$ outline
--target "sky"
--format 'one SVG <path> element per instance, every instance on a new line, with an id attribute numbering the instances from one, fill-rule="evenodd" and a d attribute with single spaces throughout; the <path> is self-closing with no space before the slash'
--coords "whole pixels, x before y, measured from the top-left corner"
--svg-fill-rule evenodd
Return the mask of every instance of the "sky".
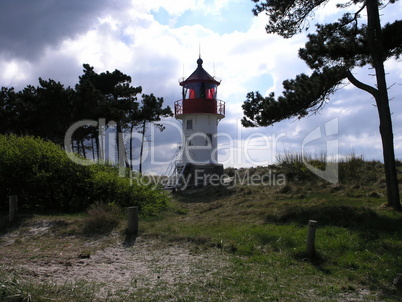
<path id="1" fill-rule="evenodd" d="M 288 119 L 269 127 L 253 128 L 242 128 L 240 121 L 243 115 L 241 106 L 248 92 L 257 91 L 264 95 L 274 92 L 279 96 L 282 91 L 282 82 L 301 73 L 312 73 L 297 53 L 307 40 L 305 31 L 288 40 L 276 35 L 268 35 L 264 29 L 268 19 L 263 13 L 255 17 L 251 11 L 254 4 L 251 0 L 101 0 L 93 1 L 71 0 L 3 0 L 0 21 L 0 86 L 22 89 L 27 85 L 38 85 L 38 78 L 51 79 L 73 87 L 82 73 L 84 63 L 90 64 L 98 73 L 117 69 L 131 76 L 133 86 L 142 86 L 144 93 L 164 98 L 165 104 L 173 108 L 174 102 L 182 97 L 178 79 L 190 75 L 197 67 L 196 61 L 200 53 L 204 62 L 203 66 L 209 73 L 222 79 L 218 92 L 218 98 L 226 102 L 226 117 L 219 122 L 218 131 L 222 135 L 219 139 L 219 160 L 227 167 L 246 167 L 273 164 L 280 154 L 306 152 L 319 155 L 326 152 L 330 155 L 348 156 L 354 154 L 369 160 L 382 160 L 382 148 L 378 129 L 379 122 L 374 100 L 370 95 L 345 82 L 345 87 L 334 94 L 320 113 L 301 119 Z M 149 126 L 147 134 L 148 142 L 145 148 L 146 161 L 144 167 L 146 173 L 164 173 L 175 153 L 180 139 L 180 123 L 172 118 L 165 121 L 166 129 L 162 134 L 155 127 Z M 386 63 L 387 78 L 393 122 L 396 157 L 402 160 L 402 62 L 393 60 Z M 316 11 L 310 23 L 310 30 L 314 30 L 314 24 L 334 21 L 344 13 L 335 7 L 339 1 L 330 0 L 326 6 Z M 391 22 L 402 15 L 402 1 L 382 9 L 382 23 Z M 373 71 L 366 68 L 352 70 L 356 77 L 363 82 L 374 85 Z"/>

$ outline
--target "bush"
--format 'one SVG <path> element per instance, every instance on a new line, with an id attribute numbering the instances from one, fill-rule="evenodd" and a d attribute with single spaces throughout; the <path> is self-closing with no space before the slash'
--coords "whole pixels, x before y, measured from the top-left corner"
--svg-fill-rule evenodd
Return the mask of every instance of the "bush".
<path id="1" fill-rule="evenodd" d="M 140 207 L 141 215 L 153 215 L 166 207 L 169 201 L 168 196 L 163 190 L 149 186 L 143 186 L 140 181 L 131 181 L 127 178 L 119 177 L 117 169 L 113 166 L 96 164 L 89 166 L 84 166 L 73 163 L 61 148 L 53 143 L 29 136 L 23 137 L 12 135 L 0 135 L 0 199 L 0 211 L 4 211 L 8 208 L 7 195 L 19 195 L 19 208 L 24 210 L 55 211 L 82 211 L 86 209 L 92 204 L 98 201 L 115 204 L 123 207 L 136 205 Z"/>
<path id="2" fill-rule="evenodd" d="M 127 207 L 135 205 L 139 206 L 140 211 L 142 215 L 154 215 L 166 208 L 169 202 L 169 198 L 166 192 L 162 189 L 147 181 L 142 181 L 141 176 L 136 174 L 131 180 L 126 177 L 118 177 L 118 170 L 114 167 L 106 165 L 93 165 L 88 168 L 93 172 L 92 177 L 87 183 L 90 191 L 91 199 L 97 201 L 101 201 L 109 203 L 114 203 L 122 207 Z"/>
<path id="3" fill-rule="evenodd" d="M 18 195 L 20 209 L 52 209 L 59 210 L 69 208 L 79 200 L 81 201 L 83 194 L 83 184 L 82 180 L 90 178 L 90 171 L 84 167 L 75 164 L 69 160 L 65 152 L 59 147 L 52 143 L 33 137 L 20 137 L 13 135 L 0 135 L 0 192 L 2 201 L 6 201 L 8 195 Z M 4 207 L 6 203 L 2 202 L 0 206 Z"/>

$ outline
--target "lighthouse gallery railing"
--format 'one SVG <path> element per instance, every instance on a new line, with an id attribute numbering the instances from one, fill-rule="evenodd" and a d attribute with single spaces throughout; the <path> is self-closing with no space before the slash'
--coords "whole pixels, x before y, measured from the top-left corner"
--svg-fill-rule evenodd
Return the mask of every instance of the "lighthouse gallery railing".
<path id="1" fill-rule="evenodd" d="M 175 115 L 189 114 L 194 113 L 208 113 L 220 115 L 225 116 L 225 102 L 223 100 L 198 98 L 196 99 L 189 99 L 179 100 L 175 102 Z"/>

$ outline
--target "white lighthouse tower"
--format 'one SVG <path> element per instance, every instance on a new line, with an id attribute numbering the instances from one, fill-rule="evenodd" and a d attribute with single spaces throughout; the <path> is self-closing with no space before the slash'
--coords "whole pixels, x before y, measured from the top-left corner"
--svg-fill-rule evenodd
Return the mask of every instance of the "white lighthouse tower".
<path id="1" fill-rule="evenodd" d="M 201 185 L 211 175 L 223 175 L 223 165 L 218 163 L 217 136 L 217 128 L 219 121 L 225 117 L 225 102 L 217 99 L 217 89 L 220 84 L 221 80 L 208 74 L 202 66 L 203 61 L 200 57 L 197 61 L 197 68 L 187 79 L 183 78 L 179 79 L 179 83 L 182 87 L 182 99 L 175 102 L 175 117 L 182 122 L 183 139 L 182 144 L 182 154 L 181 158 L 176 164 L 176 170 L 182 180 L 185 180 L 192 185 Z"/>

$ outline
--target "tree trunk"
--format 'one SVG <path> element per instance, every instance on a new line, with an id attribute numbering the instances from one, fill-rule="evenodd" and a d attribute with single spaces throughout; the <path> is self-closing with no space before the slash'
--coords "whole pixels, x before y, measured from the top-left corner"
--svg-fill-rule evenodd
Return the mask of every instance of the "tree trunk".
<path id="1" fill-rule="evenodd" d="M 130 161 L 129 165 L 130 167 L 130 171 L 133 171 L 133 137 L 132 133 L 134 129 L 134 124 L 132 124 L 130 130 L 130 143 L 129 141 Z"/>
<path id="2" fill-rule="evenodd" d="M 87 159 L 86 154 L 86 152 L 84 143 L 84 139 L 81 139 L 80 141 L 83 154 L 84 159 Z"/>
<path id="3" fill-rule="evenodd" d="M 129 167 L 129 166 L 126 159 L 126 150 L 123 137 L 123 130 L 120 123 L 118 122 L 117 121 L 116 128 L 116 139 L 117 159 L 120 165 L 127 167 Z"/>
<path id="4" fill-rule="evenodd" d="M 76 144 L 76 152 L 77 154 L 81 154 L 80 151 L 80 147 L 79 140 L 77 139 L 75 140 Z"/>
<path id="5" fill-rule="evenodd" d="M 121 160 L 120 159 L 121 154 L 120 153 L 121 150 L 120 149 L 121 145 L 120 147 L 120 135 L 122 132 L 121 126 L 119 122 L 117 122 L 116 127 L 116 147 L 117 157 L 117 161 Z"/>
<path id="6" fill-rule="evenodd" d="M 139 172 L 142 173 L 142 160 L 143 152 L 144 142 L 145 132 L 146 124 L 146 120 L 143 121 L 142 138 L 140 150 L 140 156 L 139 161 L 140 159 L 139 166 Z"/>
<path id="7" fill-rule="evenodd" d="M 96 160 L 95 155 L 95 147 L 94 138 L 92 134 L 91 136 L 91 141 L 92 157 L 93 161 L 94 161 Z"/>
<path id="8" fill-rule="evenodd" d="M 378 0 L 366 0 L 368 19 L 368 38 L 370 53 L 373 61 L 373 65 L 376 75 L 378 94 L 376 98 L 376 102 L 379 115 L 380 125 L 380 133 L 382 141 L 384 164 L 386 180 L 388 200 L 388 205 L 393 207 L 396 210 L 400 211 L 401 207 L 397 174 L 395 160 L 391 112 L 390 112 L 388 95 L 384 64 L 384 56 L 381 26 L 379 14 Z"/>
<path id="9" fill-rule="evenodd" d="M 100 145 L 99 134 L 97 130 L 95 133 L 95 138 L 96 152 L 96 156 L 98 163 L 100 160 Z"/>

